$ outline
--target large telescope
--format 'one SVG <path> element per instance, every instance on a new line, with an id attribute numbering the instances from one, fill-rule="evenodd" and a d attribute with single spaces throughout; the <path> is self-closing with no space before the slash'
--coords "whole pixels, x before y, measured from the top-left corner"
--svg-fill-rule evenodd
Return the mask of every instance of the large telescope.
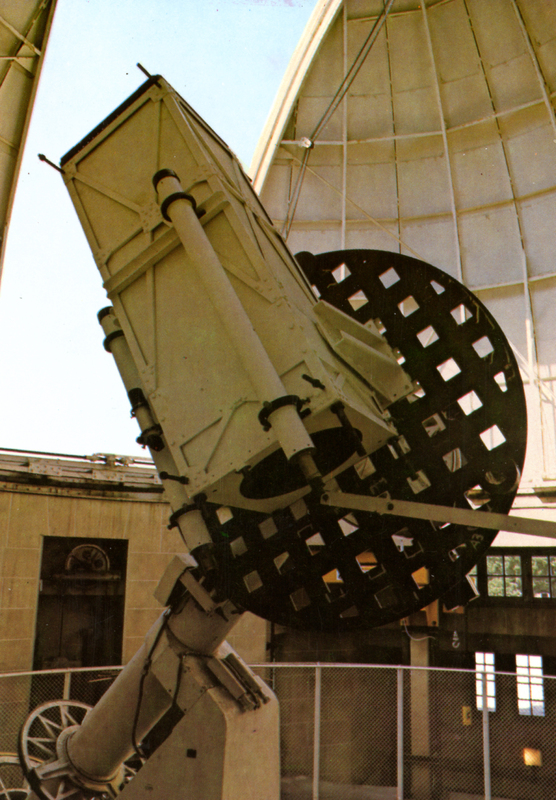
<path id="1" fill-rule="evenodd" d="M 33 711 L 21 732 L 21 760 L 35 797 L 50 800 L 121 796 L 122 800 L 279 800 L 278 706 L 275 696 L 224 641 L 245 610 L 286 626 L 337 632 L 377 626 L 407 616 L 441 597 L 448 608 L 466 603 L 473 593 L 466 576 L 501 528 L 554 535 L 554 526 L 507 517 L 518 486 L 526 445 L 525 401 L 517 363 L 499 325 L 476 297 L 452 277 L 425 263 L 397 253 L 365 250 L 292 255 L 270 221 L 233 153 L 162 77 L 154 76 L 60 161 L 63 175 L 112 304 L 99 313 L 106 349 L 113 355 L 141 431 L 139 441 L 150 449 L 172 510 L 168 524 L 183 539 L 184 555 L 171 561 L 155 593 L 164 611 L 142 647 L 94 709 L 65 700 Z M 173 705 L 183 715 L 151 758 L 142 757 L 140 742 Z M 285 166 L 283 192 L 288 192 L 288 172 Z"/>

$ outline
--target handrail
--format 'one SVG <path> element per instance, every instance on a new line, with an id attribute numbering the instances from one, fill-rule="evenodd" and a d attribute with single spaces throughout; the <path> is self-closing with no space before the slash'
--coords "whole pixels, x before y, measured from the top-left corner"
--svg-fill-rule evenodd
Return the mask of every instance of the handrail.
<path id="1" fill-rule="evenodd" d="M 339 662 L 269 662 L 249 663 L 251 669 L 285 669 L 292 668 L 313 669 L 317 668 L 332 669 L 395 670 L 435 672 L 439 673 L 463 673 L 473 676 L 478 671 L 474 668 L 459 668 L 424 666 L 417 666 L 398 664 Z M 47 675 L 58 675 L 105 671 L 120 672 L 125 665 L 113 665 L 111 666 L 85 667 L 73 667 L 42 670 L 19 671 L 7 673 L 0 673 L 0 681 L 4 678 Z M 507 676 L 517 678 L 518 672 L 495 671 L 489 674 L 497 676 Z M 543 680 L 556 679 L 556 675 L 551 675 L 543 672 Z"/>

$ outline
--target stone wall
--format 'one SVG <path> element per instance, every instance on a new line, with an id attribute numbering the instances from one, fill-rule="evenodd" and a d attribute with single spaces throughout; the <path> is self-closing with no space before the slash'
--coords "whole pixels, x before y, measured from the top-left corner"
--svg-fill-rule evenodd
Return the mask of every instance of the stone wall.
<path id="1" fill-rule="evenodd" d="M 32 670 L 37 606 L 39 589 L 42 542 L 47 536 L 124 539 L 128 541 L 128 554 L 122 653 L 122 661 L 126 664 L 142 643 L 145 634 L 162 611 L 152 594 L 166 566 L 174 554 L 184 550 L 177 529 L 169 531 L 167 527 L 169 508 L 160 495 L 147 499 L 112 499 L 101 497 L 77 496 L 58 490 L 57 494 L 50 494 L 42 490 L 19 489 L 0 491 L 0 672 Z M 266 622 L 246 614 L 231 635 L 230 642 L 247 661 L 266 661 Z"/>

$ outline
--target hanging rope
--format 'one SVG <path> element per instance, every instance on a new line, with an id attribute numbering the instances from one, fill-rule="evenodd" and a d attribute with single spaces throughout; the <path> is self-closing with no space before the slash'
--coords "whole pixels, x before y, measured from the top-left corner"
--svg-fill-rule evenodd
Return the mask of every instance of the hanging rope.
<path id="1" fill-rule="evenodd" d="M 425 257 L 413 249 L 407 244 L 403 242 L 399 236 L 388 229 L 375 218 L 370 215 L 366 210 L 346 195 L 346 202 L 350 204 L 366 218 L 387 235 L 394 239 L 400 246 L 404 248 L 416 258 L 426 261 Z M 323 183 L 334 192 L 340 196 L 343 196 L 343 193 L 329 181 L 320 174 L 307 165 L 306 171 L 314 176 L 315 178 Z M 302 161 L 292 154 L 290 154 L 292 159 L 302 165 Z"/>
<path id="2" fill-rule="evenodd" d="M 360 70 L 376 39 L 385 22 L 394 0 L 387 0 L 385 7 L 375 22 L 368 36 L 325 111 L 321 117 L 307 141 L 307 148 L 301 161 L 301 165 L 292 194 L 289 199 L 286 217 L 281 232 L 285 239 L 288 236 L 293 222 L 302 185 L 311 150 L 320 133 L 339 106 Z"/>

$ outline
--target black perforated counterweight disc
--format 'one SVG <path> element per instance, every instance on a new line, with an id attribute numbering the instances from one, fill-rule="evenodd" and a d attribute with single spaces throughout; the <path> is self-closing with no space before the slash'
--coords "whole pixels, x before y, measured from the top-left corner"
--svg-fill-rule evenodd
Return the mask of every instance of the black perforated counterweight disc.
<path id="1" fill-rule="evenodd" d="M 358 250 L 317 255 L 301 254 L 296 258 L 322 298 L 362 323 L 374 320 L 416 386 L 415 393 L 388 407 L 399 436 L 354 467 L 347 468 L 337 479 L 342 491 L 426 503 L 508 513 L 516 492 L 526 447 L 526 407 L 517 364 L 507 340 L 491 314 L 469 290 L 442 271 L 416 259 L 387 252 Z M 212 528 L 223 591 L 242 608 L 286 626 L 335 632 L 381 625 L 408 615 L 448 593 L 450 607 L 465 601 L 465 576 L 494 539 L 495 531 L 324 507 L 307 497 L 271 516 L 233 509 L 233 518 L 220 525 L 214 512 Z M 345 280 L 336 268 L 345 264 Z"/>

